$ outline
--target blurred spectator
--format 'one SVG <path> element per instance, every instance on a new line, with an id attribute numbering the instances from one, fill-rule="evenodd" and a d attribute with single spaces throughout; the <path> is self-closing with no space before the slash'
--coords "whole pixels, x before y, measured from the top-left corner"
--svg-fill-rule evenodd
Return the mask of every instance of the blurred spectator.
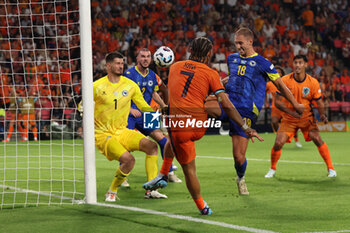
<path id="1" fill-rule="evenodd" d="M 336 86 L 337 87 L 333 90 L 332 95 L 332 100 L 335 101 L 339 102 L 344 101 L 344 94 L 342 89 L 341 91 L 340 83 L 337 83 Z"/>

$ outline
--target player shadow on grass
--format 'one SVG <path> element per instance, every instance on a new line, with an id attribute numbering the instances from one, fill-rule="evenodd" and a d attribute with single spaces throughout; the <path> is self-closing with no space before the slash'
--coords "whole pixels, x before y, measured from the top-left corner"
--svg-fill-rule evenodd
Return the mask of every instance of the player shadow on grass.
<path id="1" fill-rule="evenodd" d="M 304 177 L 275 177 L 274 179 L 281 182 L 297 184 L 321 184 L 323 188 L 324 187 L 326 188 L 328 187 L 324 185 L 327 184 L 331 184 L 335 182 L 337 180 L 328 178 L 325 174 L 325 177 L 310 177 L 312 178 Z"/>

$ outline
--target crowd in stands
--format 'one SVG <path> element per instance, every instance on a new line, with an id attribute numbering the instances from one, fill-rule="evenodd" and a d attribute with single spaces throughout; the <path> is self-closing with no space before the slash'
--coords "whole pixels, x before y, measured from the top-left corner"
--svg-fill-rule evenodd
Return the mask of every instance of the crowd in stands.
<path id="1" fill-rule="evenodd" d="M 124 1 L 92 1 L 94 68 L 95 79 L 100 78 L 104 74 L 103 65 L 104 54 L 116 50 L 121 51 L 127 58 L 128 67 L 134 65 L 137 51 L 141 48 L 148 47 L 153 53 L 160 45 L 165 45 L 173 49 L 175 53 L 175 60 L 187 59 L 189 55 L 187 49 L 190 42 L 193 38 L 200 36 L 206 36 L 214 42 L 214 55 L 211 63 L 225 63 L 227 56 L 234 51 L 234 33 L 241 24 L 247 26 L 254 31 L 256 38 L 254 42 L 255 50 L 276 65 L 280 65 L 286 73 L 292 72 L 292 61 L 294 56 L 298 54 L 305 54 L 308 58 L 308 73 L 319 80 L 324 94 L 323 98 L 327 107 L 333 102 L 350 101 L 350 75 L 348 70 L 350 66 L 350 6 L 348 1 L 340 0 L 323 1 L 319 0 L 286 0 L 282 1 L 274 0 L 267 1 L 259 0 L 252 0 L 246 1 L 232 0 L 222 1 L 204 0 L 148 1 L 144 0 Z M 167 77 L 165 71 L 157 69 L 165 83 Z M 223 77 L 227 75 L 227 69 L 217 69 Z"/>
<path id="2" fill-rule="evenodd" d="M 175 53 L 175 61 L 189 58 L 188 45 L 193 38 L 200 36 L 207 36 L 214 43 L 214 53 L 212 64 L 225 63 L 227 56 L 234 51 L 234 33 L 240 25 L 248 26 L 255 34 L 254 46 L 256 51 L 277 65 L 281 66 L 287 74 L 291 72 L 293 55 L 306 54 L 309 60 L 308 73 L 320 81 L 326 106 L 339 111 L 343 108 L 339 103 L 350 102 L 350 6 L 347 0 L 244 0 L 173 0 L 163 1 L 141 0 L 91 0 L 92 8 L 93 64 L 94 80 L 105 75 L 104 58 L 107 53 L 114 51 L 121 51 L 127 57 L 126 68 L 135 65 L 137 51 L 145 46 L 153 52 L 161 45 L 169 46 Z M 16 4 L 0 2 L 0 47 L 1 105 L 5 106 L 9 101 L 9 88 L 15 87 L 17 94 L 23 93 L 37 99 L 36 104 L 37 119 L 48 121 L 57 118 L 60 124 L 74 112 L 81 97 L 80 50 L 78 0 L 53 2 L 55 1 L 24 1 Z M 167 71 L 154 67 L 163 80 L 167 83 Z M 73 109 L 64 114 L 52 109 L 49 105 L 66 109 Z M 214 65 L 222 77 L 227 75 L 226 70 Z M 51 111 L 42 113 L 44 105 Z"/>

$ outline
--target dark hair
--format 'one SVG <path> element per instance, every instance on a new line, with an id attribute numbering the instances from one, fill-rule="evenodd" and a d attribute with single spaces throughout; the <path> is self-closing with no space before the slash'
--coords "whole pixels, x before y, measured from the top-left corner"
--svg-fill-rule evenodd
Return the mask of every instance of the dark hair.
<path id="1" fill-rule="evenodd" d="M 121 53 L 117 52 L 114 52 L 107 54 L 106 59 L 105 57 L 106 63 L 110 63 L 114 61 L 113 60 L 116 58 L 119 58 L 124 59 L 124 57 Z"/>
<path id="2" fill-rule="evenodd" d="M 136 58 L 140 53 L 141 52 L 149 52 L 151 51 L 147 48 L 141 48 L 143 49 L 139 49 L 137 52 Z"/>
<path id="3" fill-rule="evenodd" d="M 286 75 L 285 74 L 285 71 L 284 70 L 281 66 L 277 65 L 275 67 L 276 71 L 278 68 L 281 72 L 282 76 Z"/>
<path id="4" fill-rule="evenodd" d="M 305 61 L 303 62 L 308 62 L 308 60 L 306 56 L 301 54 L 296 55 L 293 59 L 294 62 L 296 59 L 302 59 Z"/>
<path id="5" fill-rule="evenodd" d="M 198 37 L 193 40 L 190 45 L 191 50 L 191 54 L 189 58 L 192 60 L 195 60 L 201 62 L 205 62 L 206 57 L 209 51 L 212 49 L 213 45 L 211 41 L 208 38 L 204 37 Z"/>
<path id="6" fill-rule="evenodd" d="M 242 27 L 238 29 L 235 33 L 235 35 L 242 35 L 249 38 L 253 39 L 254 38 L 254 34 L 253 33 L 249 28 L 246 27 Z"/>

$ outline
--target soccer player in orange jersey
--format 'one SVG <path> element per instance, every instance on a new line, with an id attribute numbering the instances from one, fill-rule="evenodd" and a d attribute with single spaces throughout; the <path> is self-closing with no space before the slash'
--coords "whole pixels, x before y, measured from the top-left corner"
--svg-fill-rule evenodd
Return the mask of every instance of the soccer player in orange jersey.
<path id="1" fill-rule="evenodd" d="M 304 111 L 301 117 L 295 113 L 294 109 L 277 91 L 276 100 L 276 106 L 283 111 L 282 121 L 276 137 L 275 143 L 271 151 L 271 168 L 265 176 L 267 178 L 275 177 L 276 171 L 276 166 L 281 154 L 282 147 L 286 142 L 290 142 L 294 134 L 300 129 L 304 135 L 305 141 L 313 141 L 317 147 L 320 154 L 327 166 L 328 170 L 328 177 L 336 177 L 336 172 L 333 167 L 331 160 L 330 153 L 327 144 L 321 139 L 314 115 L 313 115 L 311 107 L 311 101 L 315 100 L 317 104 L 320 118 L 324 123 L 328 123 L 328 120 L 325 114 L 320 86 L 317 80 L 306 73 L 305 70 L 307 66 L 307 59 L 305 55 L 298 55 L 294 57 L 293 62 L 294 72 L 282 77 L 283 81 L 290 90 L 299 103 L 302 103 L 305 107 Z"/>
<path id="2" fill-rule="evenodd" d="M 229 100 L 220 81 L 220 78 L 217 72 L 207 66 L 212 56 L 212 44 L 210 40 L 204 37 L 200 37 L 193 40 L 190 46 L 191 52 L 190 59 L 174 63 L 170 68 L 168 87 L 169 91 L 168 126 L 168 131 L 172 150 L 183 169 L 187 187 L 197 207 L 202 215 L 210 215 L 212 211 L 203 199 L 201 194 L 199 181 L 196 175 L 195 156 L 196 158 L 195 145 L 195 141 L 199 140 L 205 134 L 206 128 L 200 127 L 196 124 L 187 127 L 181 127 L 181 122 L 202 122 L 208 119 L 204 107 L 204 103 L 208 93 L 214 93 L 226 112 L 230 118 L 238 124 L 250 138 L 255 137 L 262 140 L 255 131 L 247 126 L 235 108 Z M 167 186 L 167 174 L 172 163 L 173 157 L 169 151 L 169 143 L 166 144 L 165 151 L 165 155 L 162 167 L 158 176 L 154 179 L 144 184 L 142 188 L 149 189 L 155 189 Z"/>
<path id="3" fill-rule="evenodd" d="M 18 131 L 22 133 L 23 131 L 18 119 L 17 112 L 18 109 L 16 99 L 16 92 L 14 87 L 9 87 L 10 91 L 9 92 L 9 97 L 8 95 L 9 101 L 10 99 L 9 105 L 6 109 L 6 119 L 9 119 L 9 126 L 6 138 L 2 141 L 5 142 L 10 142 L 12 134 L 14 130 L 15 124 L 19 123 L 18 124 L 17 127 Z"/>
<path id="4" fill-rule="evenodd" d="M 28 141 L 28 136 L 29 126 L 31 129 L 34 137 L 34 141 L 38 141 L 38 131 L 36 126 L 35 107 L 35 101 L 38 99 L 34 96 L 24 96 L 27 94 L 23 93 L 21 97 L 18 100 L 19 107 L 21 114 L 22 118 L 23 132 L 21 141 Z M 32 91 L 29 92 L 32 93 Z"/>
<path id="5" fill-rule="evenodd" d="M 271 93 L 272 97 L 271 110 L 271 123 L 273 131 L 276 132 L 278 131 L 282 117 L 282 111 L 278 109 L 275 105 L 275 99 L 276 93 L 278 90 L 275 85 L 271 82 L 267 82 L 266 87 L 266 95 L 269 94 Z M 279 66 L 275 66 L 275 68 L 281 77 L 283 77 L 285 74 L 283 68 Z M 296 132 L 295 136 L 294 134 L 295 145 L 300 148 L 302 147 L 301 143 L 299 142 L 298 133 Z M 269 106 L 267 95 L 265 98 L 265 105 L 268 106 Z"/>

